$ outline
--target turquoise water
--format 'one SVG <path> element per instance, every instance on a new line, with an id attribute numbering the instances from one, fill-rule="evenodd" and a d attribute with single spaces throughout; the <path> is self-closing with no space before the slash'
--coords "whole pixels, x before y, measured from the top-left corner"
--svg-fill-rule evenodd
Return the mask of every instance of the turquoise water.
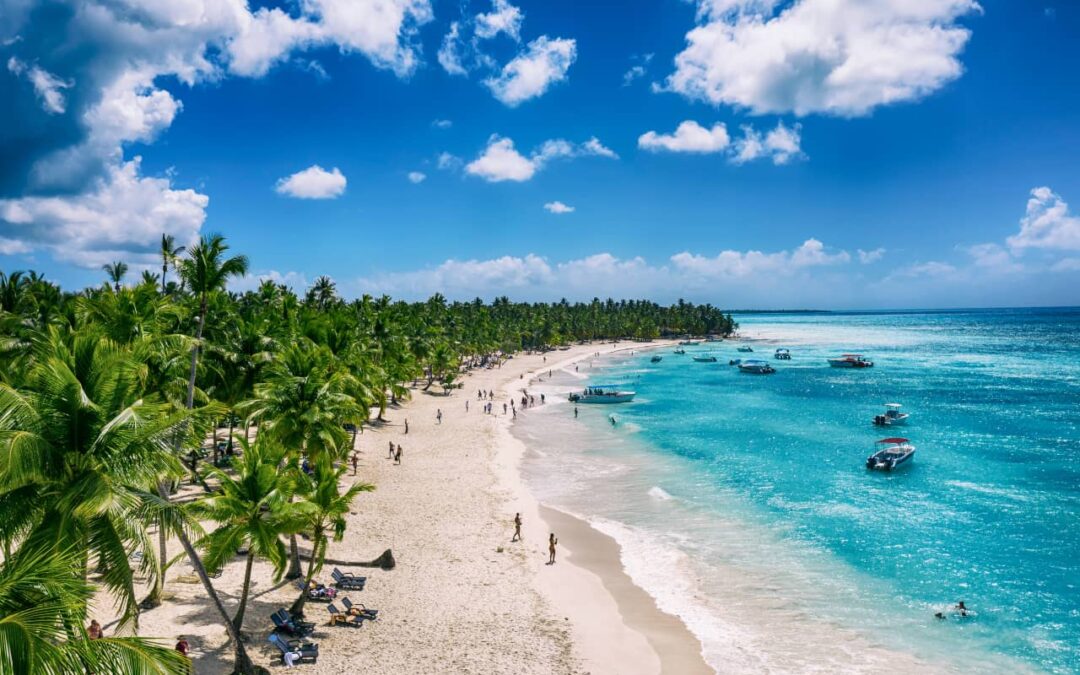
<path id="1" fill-rule="evenodd" d="M 883 672 L 898 670 L 1080 672 L 1080 309 L 965 312 L 739 316 L 743 339 L 690 347 L 682 357 L 667 349 L 618 355 L 566 370 L 535 386 L 560 402 L 523 415 L 516 432 L 534 449 L 525 462 L 526 478 L 544 500 L 583 516 L 621 541 L 629 573 L 702 637 L 707 658 L 720 669 L 798 672 L 814 667 Z M 628 382 L 639 392 L 635 403 L 613 407 L 581 406 L 577 421 L 560 394 L 590 380 Z M 891 474 L 869 473 L 863 466 L 876 438 L 906 435 L 918 448 L 912 467 Z M 792 361 L 772 361 L 778 372 L 768 376 L 741 374 L 726 361 L 749 356 L 769 358 L 778 345 L 792 349 Z M 885 402 L 899 401 L 911 415 L 908 425 L 884 432 L 869 423 Z M 865 353 L 877 365 L 865 370 L 830 369 L 826 357 L 852 351 Z M 932 616 L 963 599 L 976 616 L 938 621 Z M 691 355 L 708 351 L 719 357 L 719 364 L 694 363 Z M 755 355 L 736 353 L 737 344 L 753 344 Z M 663 362 L 650 364 L 651 353 L 663 354 Z"/>

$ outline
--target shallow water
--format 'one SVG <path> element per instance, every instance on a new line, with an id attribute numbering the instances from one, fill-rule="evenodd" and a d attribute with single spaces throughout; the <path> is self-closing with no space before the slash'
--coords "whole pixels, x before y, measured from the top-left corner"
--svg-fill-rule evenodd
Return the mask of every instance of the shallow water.
<path id="1" fill-rule="evenodd" d="M 683 357 L 662 349 L 663 361 L 651 365 L 649 351 L 617 355 L 556 374 L 533 388 L 547 393 L 548 404 L 520 415 L 514 431 L 532 447 L 522 469 L 539 498 L 576 513 L 621 541 L 627 569 L 667 610 L 680 615 L 702 640 L 709 661 L 717 668 L 774 672 L 952 670 L 1078 672 L 1080 663 L 1080 310 L 999 311 L 828 315 L 746 315 L 737 317 L 756 354 L 736 353 L 737 340 L 689 347 Z M 868 473 L 863 464 L 876 438 L 905 435 L 919 448 L 912 467 L 890 474 Z M 581 407 L 576 421 L 563 393 L 588 382 L 626 382 L 639 392 L 634 404 Z M 778 372 L 769 376 L 744 375 L 726 364 L 729 358 L 769 358 L 777 345 L 792 349 L 792 361 L 773 361 Z M 887 401 L 899 401 L 912 416 L 908 426 L 882 431 L 869 423 Z M 877 364 L 868 370 L 830 369 L 826 357 L 861 350 Z M 962 598 L 977 613 L 973 618 L 938 621 L 932 615 Z M 690 358 L 695 351 L 715 353 L 720 363 L 693 363 Z"/>

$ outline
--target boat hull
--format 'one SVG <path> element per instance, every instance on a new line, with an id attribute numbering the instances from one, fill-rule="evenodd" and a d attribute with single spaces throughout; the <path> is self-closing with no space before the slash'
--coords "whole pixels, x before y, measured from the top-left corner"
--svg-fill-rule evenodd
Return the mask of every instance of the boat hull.
<path id="1" fill-rule="evenodd" d="M 867 468 L 871 470 L 888 472 L 897 470 L 910 465 L 913 461 L 915 453 L 914 448 L 912 451 L 895 458 L 882 458 L 878 456 L 882 453 L 876 453 L 867 459 Z"/>
<path id="2" fill-rule="evenodd" d="M 591 395 L 583 395 L 574 400 L 575 403 L 592 404 L 610 404 L 631 402 L 634 399 L 635 393 L 625 393 L 627 394 L 604 395 L 597 396 Z"/>

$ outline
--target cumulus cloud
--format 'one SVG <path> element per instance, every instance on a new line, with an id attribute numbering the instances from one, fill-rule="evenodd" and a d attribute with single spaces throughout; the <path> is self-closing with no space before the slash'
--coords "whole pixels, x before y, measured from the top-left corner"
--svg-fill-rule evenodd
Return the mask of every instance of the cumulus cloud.
<path id="1" fill-rule="evenodd" d="M 257 290 L 264 281 L 270 281 L 278 285 L 283 285 L 297 291 L 301 291 L 310 286 L 306 277 L 303 273 L 294 271 L 281 272 L 276 269 L 246 274 L 242 277 L 230 279 L 228 287 L 230 291 L 240 293 Z"/>
<path id="2" fill-rule="evenodd" d="M 675 70 L 667 79 L 664 87 L 693 99 L 744 108 L 756 114 L 772 113 L 866 115 L 878 106 L 920 99 L 956 79 L 964 72 L 959 57 L 972 32 L 957 22 L 982 10 L 975 0 L 932 0 L 872 2 L 861 0 L 698 0 L 697 25 L 686 34 L 686 48 L 675 58 Z"/>
<path id="3" fill-rule="evenodd" d="M 789 128 L 780 121 L 776 127 L 763 135 L 748 124 L 742 126 L 742 136 L 734 142 L 732 160 L 736 165 L 762 158 L 767 158 L 777 165 L 784 165 L 797 158 L 804 157 L 801 147 L 801 127 L 797 124 Z"/>
<path id="4" fill-rule="evenodd" d="M 858 248 L 857 252 L 860 263 L 865 264 L 871 264 L 880 260 L 881 260 L 886 252 L 886 249 L 880 247 L 867 251 Z"/>
<path id="5" fill-rule="evenodd" d="M 459 168 L 463 163 L 462 159 L 448 152 L 441 152 L 436 159 L 436 165 L 438 169 L 447 171 Z"/>
<path id="6" fill-rule="evenodd" d="M 520 9 L 505 0 L 493 0 L 492 12 L 477 14 L 475 18 L 475 35 L 481 39 L 491 39 L 503 33 L 516 42 L 520 40 L 520 29 L 524 16 Z"/>
<path id="7" fill-rule="evenodd" d="M 407 176 L 409 181 L 415 184 L 418 184 L 424 181 L 428 177 L 424 173 L 417 171 L 409 172 Z"/>
<path id="8" fill-rule="evenodd" d="M 572 39 L 557 38 L 553 39 L 546 36 L 542 36 L 529 43 L 526 50 L 507 63 L 498 75 L 485 80 L 484 84 L 489 88 L 496 99 L 509 106 L 514 107 L 525 101 L 542 95 L 554 84 L 566 79 L 567 71 L 576 59 L 576 41 Z"/>
<path id="9" fill-rule="evenodd" d="M 846 263 L 850 261 L 850 255 L 845 251 L 827 252 L 823 243 L 816 239 L 810 238 L 794 250 L 769 253 L 753 250 L 743 252 L 731 250 L 726 250 L 713 257 L 708 257 L 683 251 L 671 258 L 676 268 L 706 278 L 743 278 L 765 273 L 781 275 L 789 275 L 805 268 Z"/>
<path id="10" fill-rule="evenodd" d="M 567 205 L 565 203 L 555 200 L 557 201 L 549 202 L 544 204 L 544 209 L 553 214 L 559 215 L 575 212 L 575 207 Z"/>
<path id="11" fill-rule="evenodd" d="M 12 55 L 7 62 L 8 70 L 16 76 L 25 76 L 40 99 L 44 110 L 51 114 L 63 114 L 66 109 L 66 100 L 63 90 L 71 88 L 73 83 L 63 80 L 35 65 L 29 66 Z"/>
<path id="12" fill-rule="evenodd" d="M 490 182 L 514 181 L 521 182 L 529 180 L 551 160 L 591 156 L 614 158 L 619 157 L 594 137 L 579 145 L 562 139 L 547 140 L 539 146 L 527 157 L 518 152 L 512 139 L 492 134 L 485 149 L 476 159 L 465 166 L 466 173 L 480 177 Z"/>
<path id="13" fill-rule="evenodd" d="M 291 197 L 305 199 L 331 199 L 339 196 L 345 192 L 347 182 L 346 178 L 336 166 L 331 171 L 327 171 L 317 164 L 281 179 L 276 184 L 275 191 L 280 194 Z"/>
<path id="14" fill-rule="evenodd" d="M 1080 250 L 1080 217 L 1071 214 L 1067 203 L 1049 188 L 1044 186 L 1035 188 L 1030 192 L 1031 196 L 1027 203 L 1026 212 L 1020 223 L 1020 232 L 1006 239 L 1008 246 L 1017 253 L 1029 248 L 1055 250 Z"/>
<path id="15" fill-rule="evenodd" d="M 636 62 L 623 74 L 623 87 L 631 85 L 634 81 L 643 77 L 646 75 L 648 65 L 654 57 L 654 53 L 648 53 L 641 55 L 632 57 L 632 62 Z"/>
<path id="16" fill-rule="evenodd" d="M 0 200 L 0 236 L 6 243 L 3 247 L 6 253 L 23 253 L 44 249 L 60 260 L 91 268 L 119 258 L 135 264 L 155 262 L 158 256 L 156 244 L 163 233 L 173 235 L 179 242 L 187 244 L 195 240 L 204 221 L 209 197 L 189 189 L 174 189 L 170 177 L 157 178 L 140 176 L 140 157 L 113 167 L 106 175 L 95 180 L 93 188 L 76 196 L 35 196 Z"/>
<path id="17" fill-rule="evenodd" d="M 726 127 L 723 123 L 716 123 L 708 130 L 692 120 L 688 120 L 679 124 L 674 133 L 670 134 L 660 134 L 654 131 L 649 131 L 641 135 L 638 140 L 638 147 L 654 152 L 660 151 L 698 153 L 706 154 L 720 152 L 728 148 L 730 141 Z"/>

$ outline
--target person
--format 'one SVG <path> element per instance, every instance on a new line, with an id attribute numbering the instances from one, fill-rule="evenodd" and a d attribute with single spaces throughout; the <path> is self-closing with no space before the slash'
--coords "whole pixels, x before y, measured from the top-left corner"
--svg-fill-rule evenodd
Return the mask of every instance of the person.
<path id="1" fill-rule="evenodd" d="M 175 645 L 174 649 L 186 657 L 189 657 L 190 645 L 184 636 L 178 636 L 176 645 Z"/>
<path id="2" fill-rule="evenodd" d="M 960 600 L 956 605 L 955 610 L 959 613 L 961 617 L 968 617 L 968 612 L 964 601 Z"/>
<path id="3" fill-rule="evenodd" d="M 504 415 L 507 414 L 508 410 L 507 409 L 507 405 L 504 401 L 502 408 L 503 406 L 503 413 Z"/>
<path id="4" fill-rule="evenodd" d="M 393 459 L 395 447 L 394 443 L 391 441 L 389 442 L 388 459 Z"/>
<path id="5" fill-rule="evenodd" d="M 514 523 L 515 531 L 512 538 L 512 542 L 521 540 L 521 531 L 522 521 L 520 512 L 515 514 Z"/>
<path id="6" fill-rule="evenodd" d="M 441 409 L 437 409 L 437 415 L 436 413 L 437 423 L 441 425 L 442 417 Z"/>
<path id="7" fill-rule="evenodd" d="M 402 457 L 403 449 L 401 445 L 399 444 L 396 451 L 395 456 L 395 464 L 400 465 Z"/>
<path id="8" fill-rule="evenodd" d="M 469 402 L 466 398 L 465 405 L 465 409 L 467 413 L 469 410 Z"/>
<path id="9" fill-rule="evenodd" d="M 545 394 L 541 393 L 541 403 L 544 404 L 545 402 Z"/>
<path id="10" fill-rule="evenodd" d="M 97 640 L 103 638 L 103 630 L 99 622 L 95 619 L 93 619 L 87 629 L 88 638 L 92 640 Z"/>
<path id="11" fill-rule="evenodd" d="M 933 615 L 938 619 L 940 620 L 944 620 L 946 619 L 945 615 L 941 612 L 937 612 Z"/>
<path id="12" fill-rule="evenodd" d="M 556 546 L 559 542 L 553 533 L 549 533 L 549 560 L 548 564 L 551 565 L 555 564 L 556 560 Z"/>
<path id="13" fill-rule="evenodd" d="M 609 415 L 609 419 L 612 426 L 615 427 L 616 425 L 616 419 L 614 415 Z"/>
<path id="14" fill-rule="evenodd" d="M 408 420 L 409 419 L 405 418 L 404 423 L 404 434 L 406 434 L 407 435 L 409 431 L 409 427 Z"/>
<path id="15" fill-rule="evenodd" d="M 356 463 L 359 458 L 358 453 L 353 449 L 352 460 L 352 475 L 356 476 Z"/>
<path id="16" fill-rule="evenodd" d="M 302 656 L 301 652 L 297 651 L 287 651 L 283 653 L 283 660 L 287 668 L 291 668 L 295 667 L 296 663 Z"/>
<path id="17" fill-rule="evenodd" d="M 576 420 L 578 417 L 578 409 L 576 405 L 574 408 L 574 416 Z"/>

